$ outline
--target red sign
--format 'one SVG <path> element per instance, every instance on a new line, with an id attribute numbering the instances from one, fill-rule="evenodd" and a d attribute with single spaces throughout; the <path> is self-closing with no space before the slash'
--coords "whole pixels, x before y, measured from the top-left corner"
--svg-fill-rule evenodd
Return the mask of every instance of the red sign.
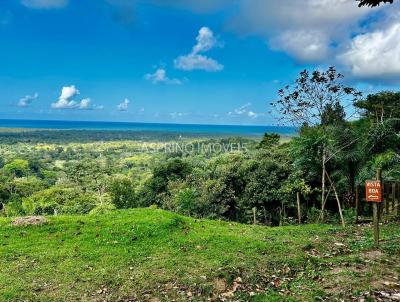
<path id="1" fill-rule="evenodd" d="M 374 180 L 367 180 L 366 183 L 366 200 L 369 202 L 383 202 L 382 197 L 382 186 L 380 181 Z"/>

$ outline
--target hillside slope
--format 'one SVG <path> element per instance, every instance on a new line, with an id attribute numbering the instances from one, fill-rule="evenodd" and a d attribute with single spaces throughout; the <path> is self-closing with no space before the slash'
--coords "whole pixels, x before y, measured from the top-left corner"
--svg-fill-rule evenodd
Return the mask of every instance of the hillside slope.
<path id="1" fill-rule="evenodd" d="M 155 209 L 135 209 L 115 212 L 100 216 L 77 216 L 49 217 L 50 222 L 44 226 L 13 227 L 9 219 L 0 219 L 0 301 L 208 301 L 258 301 L 331 301 L 340 297 L 347 299 L 364 295 L 385 295 L 394 297 L 398 292 L 400 268 L 400 226 L 395 224 L 384 225 L 382 232 L 383 245 L 380 251 L 372 250 L 371 227 L 365 226 L 342 228 L 326 225 L 311 225 L 271 228 L 205 220 L 198 220 Z"/>

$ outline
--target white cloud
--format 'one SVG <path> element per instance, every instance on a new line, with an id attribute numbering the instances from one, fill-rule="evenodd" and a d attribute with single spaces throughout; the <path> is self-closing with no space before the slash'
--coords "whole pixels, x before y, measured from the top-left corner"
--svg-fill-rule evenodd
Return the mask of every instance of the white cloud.
<path id="1" fill-rule="evenodd" d="M 239 13 L 228 22 L 228 27 L 241 34 L 262 36 L 270 43 L 273 48 L 285 51 L 294 57 L 302 61 L 318 61 L 328 57 L 331 49 L 335 47 L 334 45 L 349 39 L 353 31 L 357 30 L 360 20 L 369 14 L 377 12 L 380 8 L 372 10 L 368 8 L 359 8 L 354 0 L 286 0 L 274 1 L 256 0 L 250 1 L 242 0 L 240 6 Z"/>
<path id="2" fill-rule="evenodd" d="M 210 72 L 214 72 L 223 70 L 224 66 L 219 63 L 215 60 L 206 56 L 202 55 L 194 54 L 188 54 L 190 55 L 182 56 L 178 57 L 174 62 L 175 68 L 187 71 L 198 70 L 204 70 Z"/>
<path id="3" fill-rule="evenodd" d="M 213 59 L 201 54 L 206 52 L 217 46 L 222 46 L 218 42 L 213 33 L 208 27 L 202 27 L 199 31 L 198 35 L 196 38 L 197 43 L 193 47 L 191 53 L 181 56 L 174 60 L 174 64 L 175 68 L 187 71 L 198 70 L 203 70 L 211 72 L 214 72 L 223 70 L 224 66 Z"/>
<path id="4" fill-rule="evenodd" d="M 90 109 L 91 98 L 90 100 L 90 98 L 86 98 L 81 100 L 79 105 L 79 109 L 86 109 L 84 110 Z"/>
<path id="5" fill-rule="evenodd" d="M 192 52 L 192 53 L 196 54 L 201 52 L 205 52 L 211 49 L 215 46 L 217 45 L 217 40 L 214 36 L 213 32 L 207 27 L 202 27 L 199 31 L 198 35 L 196 38 L 197 44 L 193 47 Z"/>
<path id="6" fill-rule="evenodd" d="M 162 83 L 171 84 L 175 84 L 179 85 L 182 84 L 182 81 L 178 79 L 175 78 L 171 79 L 167 76 L 166 71 L 166 70 L 162 68 L 158 68 L 154 73 L 150 74 L 146 74 L 144 77 L 145 79 L 150 81 L 154 84 Z"/>
<path id="7" fill-rule="evenodd" d="M 74 97 L 75 96 L 80 94 L 79 90 L 73 85 L 69 86 L 67 86 L 63 87 L 61 92 L 60 99 L 66 99 L 68 100 Z"/>
<path id="8" fill-rule="evenodd" d="M 68 0 L 23 0 L 21 1 L 22 5 L 23 5 L 29 8 L 40 9 L 46 9 L 61 8 L 65 7 L 68 3 Z"/>
<path id="9" fill-rule="evenodd" d="M 247 103 L 237 108 L 230 112 L 228 112 L 228 116 L 236 118 L 239 117 L 247 117 L 253 119 L 258 118 L 259 116 L 263 116 L 265 115 L 261 113 L 257 113 L 249 109 L 252 105 L 251 103 Z"/>
<path id="10" fill-rule="evenodd" d="M 120 111 L 127 111 L 128 109 L 129 103 L 130 103 L 129 99 L 125 98 L 123 102 L 117 105 L 117 110 Z"/>
<path id="11" fill-rule="evenodd" d="M 258 116 L 258 114 L 254 113 L 256 112 L 250 111 L 246 114 L 251 118 L 257 118 Z"/>
<path id="12" fill-rule="evenodd" d="M 27 107 L 35 100 L 39 97 L 38 93 L 34 93 L 33 95 L 27 95 L 21 98 L 18 102 L 18 106 L 21 107 Z"/>
<path id="13" fill-rule="evenodd" d="M 51 104 L 51 107 L 55 109 L 71 109 L 79 107 L 79 104 L 75 101 L 72 99 L 76 96 L 80 94 L 79 90 L 73 85 L 69 86 L 64 86 L 62 89 L 61 94 L 58 101 L 54 103 Z"/>
<path id="14" fill-rule="evenodd" d="M 375 30 L 375 31 L 359 35 L 353 38 L 349 48 L 340 55 L 339 54 L 339 59 L 343 64 L 349 68 L 354 76 L 364 78 L 376 78 L 385 79 L 400 76 L 400 22 L 389 24 L 386 28 Z"/>
<path id="15" fill-rule="evenodd" d="M 241 115 L 247 112 L 247 110 L 251 105 L 251 103 L 247 103 L 243 105 L 238 108 L 234 109 L 234 111 L 232 112 L 227 113 L 230 115 Z"/>
<path id="16" fill-rule="evenodd" d="M 58 109 L 76 109 L 87 110 L 102 109 L 105 107 L 96 105 L 91 105 L 91 99 L 89 98 L 85 98 L 78 102 L 73 99 L 80 94 L 79 90 L 73 85 L 70 86 L 64 86 L 62 89 L 61 94 L 57 102 L 51 104 L 51 108 Z"/>
<path id="17" fill-rule="evenodd" d="M 291 55 L 302 61 L 317 61 L 326 58 L 329 52 L 329 37 L 324 33 L 319 31 L 305 30 L 291 30 L 283 33 L 277 37 L 272 38 L 270 41 L 271 47 L 277 49 L 282 50 Z"/>

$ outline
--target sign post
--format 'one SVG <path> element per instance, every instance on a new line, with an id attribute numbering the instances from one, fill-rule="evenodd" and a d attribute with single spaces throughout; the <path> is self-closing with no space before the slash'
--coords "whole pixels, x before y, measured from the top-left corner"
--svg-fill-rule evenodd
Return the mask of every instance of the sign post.
<path id="1" fill-rule="evenodd" d="M 380 205 L 383 201 L 382 194 L 381 171 L 379 168 L 377 172 L 376 180 L 366 180 L 366 198 L 367 202 L 373 202 L 373 228 L 374 240 L 375 248 L 379 246 L 379 216 Z"/>

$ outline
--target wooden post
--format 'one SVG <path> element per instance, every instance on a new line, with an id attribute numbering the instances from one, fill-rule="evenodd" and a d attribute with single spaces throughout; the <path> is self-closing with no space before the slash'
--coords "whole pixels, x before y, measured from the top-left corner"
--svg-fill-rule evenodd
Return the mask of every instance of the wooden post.
<path id="1" fill-rule="evenodd" d="M 256 218 L 256 207 L 253 207 L 253 221 L 254 225 L 257 223 Z"/>
<path id="2" fill-rule="evenodd" d="M 387 197 L 384 202 L 385 202 L 385 211 L 386 215 L 389 215 L 390 211 L 390 202 L 389 193 L 387 193 L 386 197 Z M 390 188 L 388 188 L 389 183 L 388 182 L 387 186 L 384 187 L 388 189 L 383 191 L 385 192 L 385 193 L 389 191 Z M 385 197 L 385 194 L 384 195 Z"/>
<path id="3" fill-rule="evenodd" d="M 373 225 L 374 243 L 375 247 L 379 247 L 379 209 L 380 211 L 379 207 L 380 203 L 374 202 L 373 205 Z M 380 169 L 377 170 L 376 179 L 381 182 L 382 182 L 381 177 L 382 179 L 382 170 Z"/>
<path id="4" fill-rule="evenodd" d="M 325 195 L 325 199 L 322 206 L 321 212 L 318 219 L 318 224 L 320 221 L 323 222 L 323 214 L 325 210 L 325 206 L 328 199 L 329 198 L 332 187 L 332 184 L 331 184 L 328 191 Z"/>
<path id="5" fill-rule="evenodd" d="M 296 193 L 297 201 L 298 217 L 298 223 L 301 224 L 301 214 L 300 199 L 300 192 L 298 192 Z"/>
<path id="6" fill-rule="evenodd" d="M 326 175 L 329 182 L 331 183 L 332 187 L 333 188 L 337 203 L 339 212 L 341 219 L 342 226 L 345 227 L 345 223 L 342 211 L 342 209 L 338 194 L 336 190 L 336 188 L 328 173 L 326 171 Z"/>
<path id="7" fill-rule="evenodd" d="M 358 223 L 359 222 L 360 208 L 359 190 L 359 185 L 356 186 L 355 197 L 356 214 L 356 223 Z"/>

